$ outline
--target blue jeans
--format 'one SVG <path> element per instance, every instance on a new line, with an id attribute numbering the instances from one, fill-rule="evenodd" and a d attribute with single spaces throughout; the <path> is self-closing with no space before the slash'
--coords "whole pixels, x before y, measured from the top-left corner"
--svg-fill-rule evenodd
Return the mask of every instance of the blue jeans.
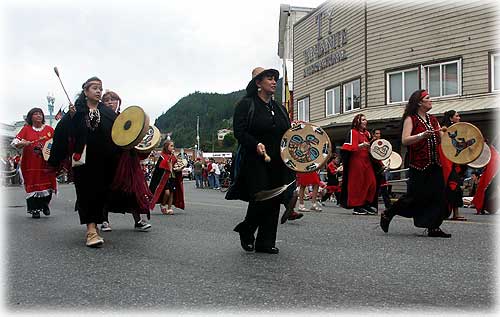
<path id="1" fill-rule="evenodd" d="M 214 188 L 214 184 L 215 180 L 214 174 L 209 174 L 208 177 L 209 188 L 211 189 Z"/>
<path id="2" fill-rule="evenodd" d="M 203 188 L 202 174 L 195 174 L 196 188 Z"/>
<path id="3" fill-rule="evenodd" d="M 219 177 L 221 175 L 214 174 L 214 188 L 220 188 L 220 184 Z"/>

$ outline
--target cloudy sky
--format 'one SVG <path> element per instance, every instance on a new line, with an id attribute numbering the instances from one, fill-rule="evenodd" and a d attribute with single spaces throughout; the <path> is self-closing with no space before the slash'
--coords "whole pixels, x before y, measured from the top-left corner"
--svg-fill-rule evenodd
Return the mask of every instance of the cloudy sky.
<path id="1" fill-rule="evenodd" d="M 280 2 L 297 6 L 316 7 L 325 1 L 319 0 L 298 0 L 282 1 L 278 0 L 170 1 L 121 1 L 117 0 L 53 1 L 5 0 L 0 4 L 2 45 L 0 63 L 3 77 L 0 90 L 2 113 L 0 121 L 7 124 L 20 119 L 33 107 L 38 106 L 45 110 L 49 93 L 55 97 L 55 112 L 62 106 L 67 106 L 68 102 L 53 69 L 54 65 L 58 67 L 62 81 L 72 100 L 87 78 L 96 75 L 102 79 L 104 88 L 116 91 L 123 99 L 123 106 L 141 105 L 151 118 L 156 118 L 184 96 L 195 91 L 226 93 L 244 88 L 249 81 L 252 68 L 259 65 L 279 68 L 281 64 L 277 55 L 279 14 Z"/>

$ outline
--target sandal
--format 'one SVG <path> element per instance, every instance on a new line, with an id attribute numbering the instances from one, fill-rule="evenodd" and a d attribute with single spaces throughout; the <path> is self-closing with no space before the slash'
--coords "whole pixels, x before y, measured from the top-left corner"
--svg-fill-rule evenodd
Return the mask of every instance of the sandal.
<path id="1" fill-rule="evenodd" d="M 455 217 L 449 218 L 449 220 L 456 221 L 466 221 L 468 220 L 464 217 L 462 216 L 459 216 Z"/>
<path id="2" fill-rule="evenodd" d="M 168 213 L 168 209 L 166 207 L 162 206 L 160 206 L 160 210 L 162 214 L 167 215 Z"/>
<path id="3" fill-rule="evenodd" d="M 169 215 L 173 215 L 174 213 L 175 212 L 171 209 L 167 209 L 166 214 Z"/>

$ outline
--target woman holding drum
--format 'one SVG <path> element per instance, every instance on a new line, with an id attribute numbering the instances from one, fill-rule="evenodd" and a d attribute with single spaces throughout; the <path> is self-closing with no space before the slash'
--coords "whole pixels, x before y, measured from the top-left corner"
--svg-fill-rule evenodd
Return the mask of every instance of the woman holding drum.
<path id="1" fill-rule="evenodd" d="M 463 206 L 463 193 L 461 187 L 463 184 L 463 179 L 465 172 L 466 166 L 458 164 L 452 162 L 443 155 L 441 156 L 445 183 L 446 183 L 445 196 L 449 210 L 452 212 L 452 216 L 449 220 L 463 221 L 468 220 L 464 217 L 460 216 L 458 208 Z M 452 124 L 460 122 L 460 115 L 454 110 L 445 111 L 441 126 L 446 127 L 450 127 Z"/>
<path id="2" fill-rule="evenodd" d="M 142 151 L 141 147 L 135 146 L 131 149 L 129 145 L 128 148 L 121 151 L 120 158 L 117 167 L 108 203 L 105 209 L 104 220 L 101 226 L 101 232 L 112 231 L 108 216 L 109 212 L 118 213 L 131 213 L 134 220 L 134 229 L 138 231 L 146 231 L 150 229 L 151 225 L 141 218 L 141 214 L 145 214 L 149 217 L 149 201 L 142 197 L 147 197 L 151 198 L 152 195 L 149 190 L 140 164 L 140 160 L 147 158 L 153 147 L 149 146 L 147 151 Z M 119 115 L 120 113 L 121 99 L 118 94 L 112 91 L 107 91 L 102 98 L 104 104 L 113 111 Z M 118 123 L 113 125 L 114 133 L 123 131 L 123 125 L 120 125 L 121 120 L 117 118 Z M 157 143 L 153 142 L 154 136 L 154 128 L 150 127 L 153 133 L 149 138 L 151 145 L 159 143 L 159 130 L 157 134 Z M 131 120 L 131 116 L 128 113 L 130 108 L 126 108 L 123 115 L 129 118 L 125 121 Z M 135 124 L 139 124 L 139 120 L 135 120 Z M 143 123 L 149 125 L 149 120 Z M 140 108 L 134 105 L 132 108 Z M 143 117 L 147 117 L 144 113 Z M 138 142 L 135 140 L 134 144 Z"/>
<path id="3" fill-rule="evenodd" d="M 57 168 L 67 155 L 71 155 L 77 200 L 76 207 L 79 213 L 80 223 L 86 225 L 86 245 L 90 247 L 97 247 L 102 245 L 104 241 L 97 231 L 97 224 L 101 224 L 104 220 L 104 209 L 106 205 L 117 163 L 118 155 L 120 150 L 113 142 L 111 136 L 112 127 L 116 117 L 116 113 L 101 103 L 102 85 L 101 79 L 93 76 L 82 85 L 82 90 L 74 105 L 70 105 L 69 111 L 61 120 L 56 128 L 49 163 Z"/>
<path id="4" fill-rule="evenodd" d="M 450 238 L 451 234 L 446 233 L 440 229 L 440 225 L 449 215 L 443 195 L 445 186 L 441 166 L 441 162 L 438 148 L 441 142 L 440 126 L 436 118 L 427 112 L 433 107 L 430 97 L 426 90 L 417 90 L 410 97 L 402 118 L 402 144 L 408 146 L 409 154 L 409 179 L 407 195 L 402 197 L 389 208 L 384 211 L 381 216 L 380 225 L 384 232 L 388 232 L 390 222 L 394 216 L 398 215 L 409 218 L 413 218 L 415 227 L 427 228 L 429 237 L 437 237 Z"/>
<path id="5" fill-rule="evenodd" d="M 280 73 L 276 70 L 259 67 L 252 70 L 252 79 L 246 87 L 246 95 L 236 106 L 233 120 L 234 134 L 240 146 L 238 157 L 242 161 L 235 163 L 235 182 L 227 192 L 226 199 L 238 199 L 249 202 L 245 219 L 233 229 L 239 233 L 242 248 L 249 252 L 253 251 L 274 254 L 279 253 L 279 249 L 275 246 L 281 199 L 280 195 L 257 201 L 256 196 L 259 192 L 274 190 L 292 182 L 295 177 L 295 173 L 286 167 L 280 157 L 280 146 L 281 138 L 290 126 L 290 120 L 286 109 L 274 101 L 272 97 L 276 90 L 276 83 Z"/>
<path id="6" fill-rule="evenodd" d="M 367 118 L 362 114 L 357 114 L 352 121 L 351 129 L 348 134 L 346 141 L 341 148 L 342 161 L 344 162 L 342 187 L 340 199 L 342 207 L 350 209 L 354 207 L 353 214 L 357 215 L 376 214 L 376 210 L 378 194 L 376 177 L 369 153 L 370 143 L 371 136 L 367 129 Z"/>
<path id="7" fill-rule="evenodd" d="M 32 218 L 40 218 L 40 212 L 47 216 L 50 215 L 49 205 L 52 195 L 57 189 L 56 175 L 53 169 L 52 170 L 43 158 L 42 151 L 46 142 L 53 137 L 54 133 L 53 128 L 45 124 L 44 114 L 41 108 L 33 108 L 28 113 L 26 117 L 26 124 L 15 137 L 11 143 L 11 145 L 18 149 L 22 149 L 21 170 L 23 174 L 25 190 L 27 194 L 26 198 L 27 202 L 27 211 L 32 214 Z"/>

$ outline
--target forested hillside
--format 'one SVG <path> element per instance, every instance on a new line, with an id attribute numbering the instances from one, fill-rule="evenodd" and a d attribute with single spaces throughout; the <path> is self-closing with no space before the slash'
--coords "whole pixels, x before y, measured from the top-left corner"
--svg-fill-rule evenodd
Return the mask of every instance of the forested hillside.
<path id="1" fill-rule="evenodd" d="M 177 147 L 192 148 L 196 143 L 196 129 L 197 115 L 200 119 L 199 131 L 200 133 L 200 146 L 202 150 L 206 152 L 217 151 L 230 151 L 234 149 L 234 137 L 231 135 L 226 136 L 223 144 L 219 145 L 217 141 L 217 130 L 224 128 L 232 129 L 232 118 L 235 104 L 244 96 L 245 91 L 241 90 L 226 94 L 196 92 L 182 98 L 166 112 L 159 116 L 155 121 L 155 126 L 159 128 L 161 132 L 171 132 Z M 281 78 L 277 84 L 277 91 L 275 99 L 278 103 L 281 103 Z"/>

